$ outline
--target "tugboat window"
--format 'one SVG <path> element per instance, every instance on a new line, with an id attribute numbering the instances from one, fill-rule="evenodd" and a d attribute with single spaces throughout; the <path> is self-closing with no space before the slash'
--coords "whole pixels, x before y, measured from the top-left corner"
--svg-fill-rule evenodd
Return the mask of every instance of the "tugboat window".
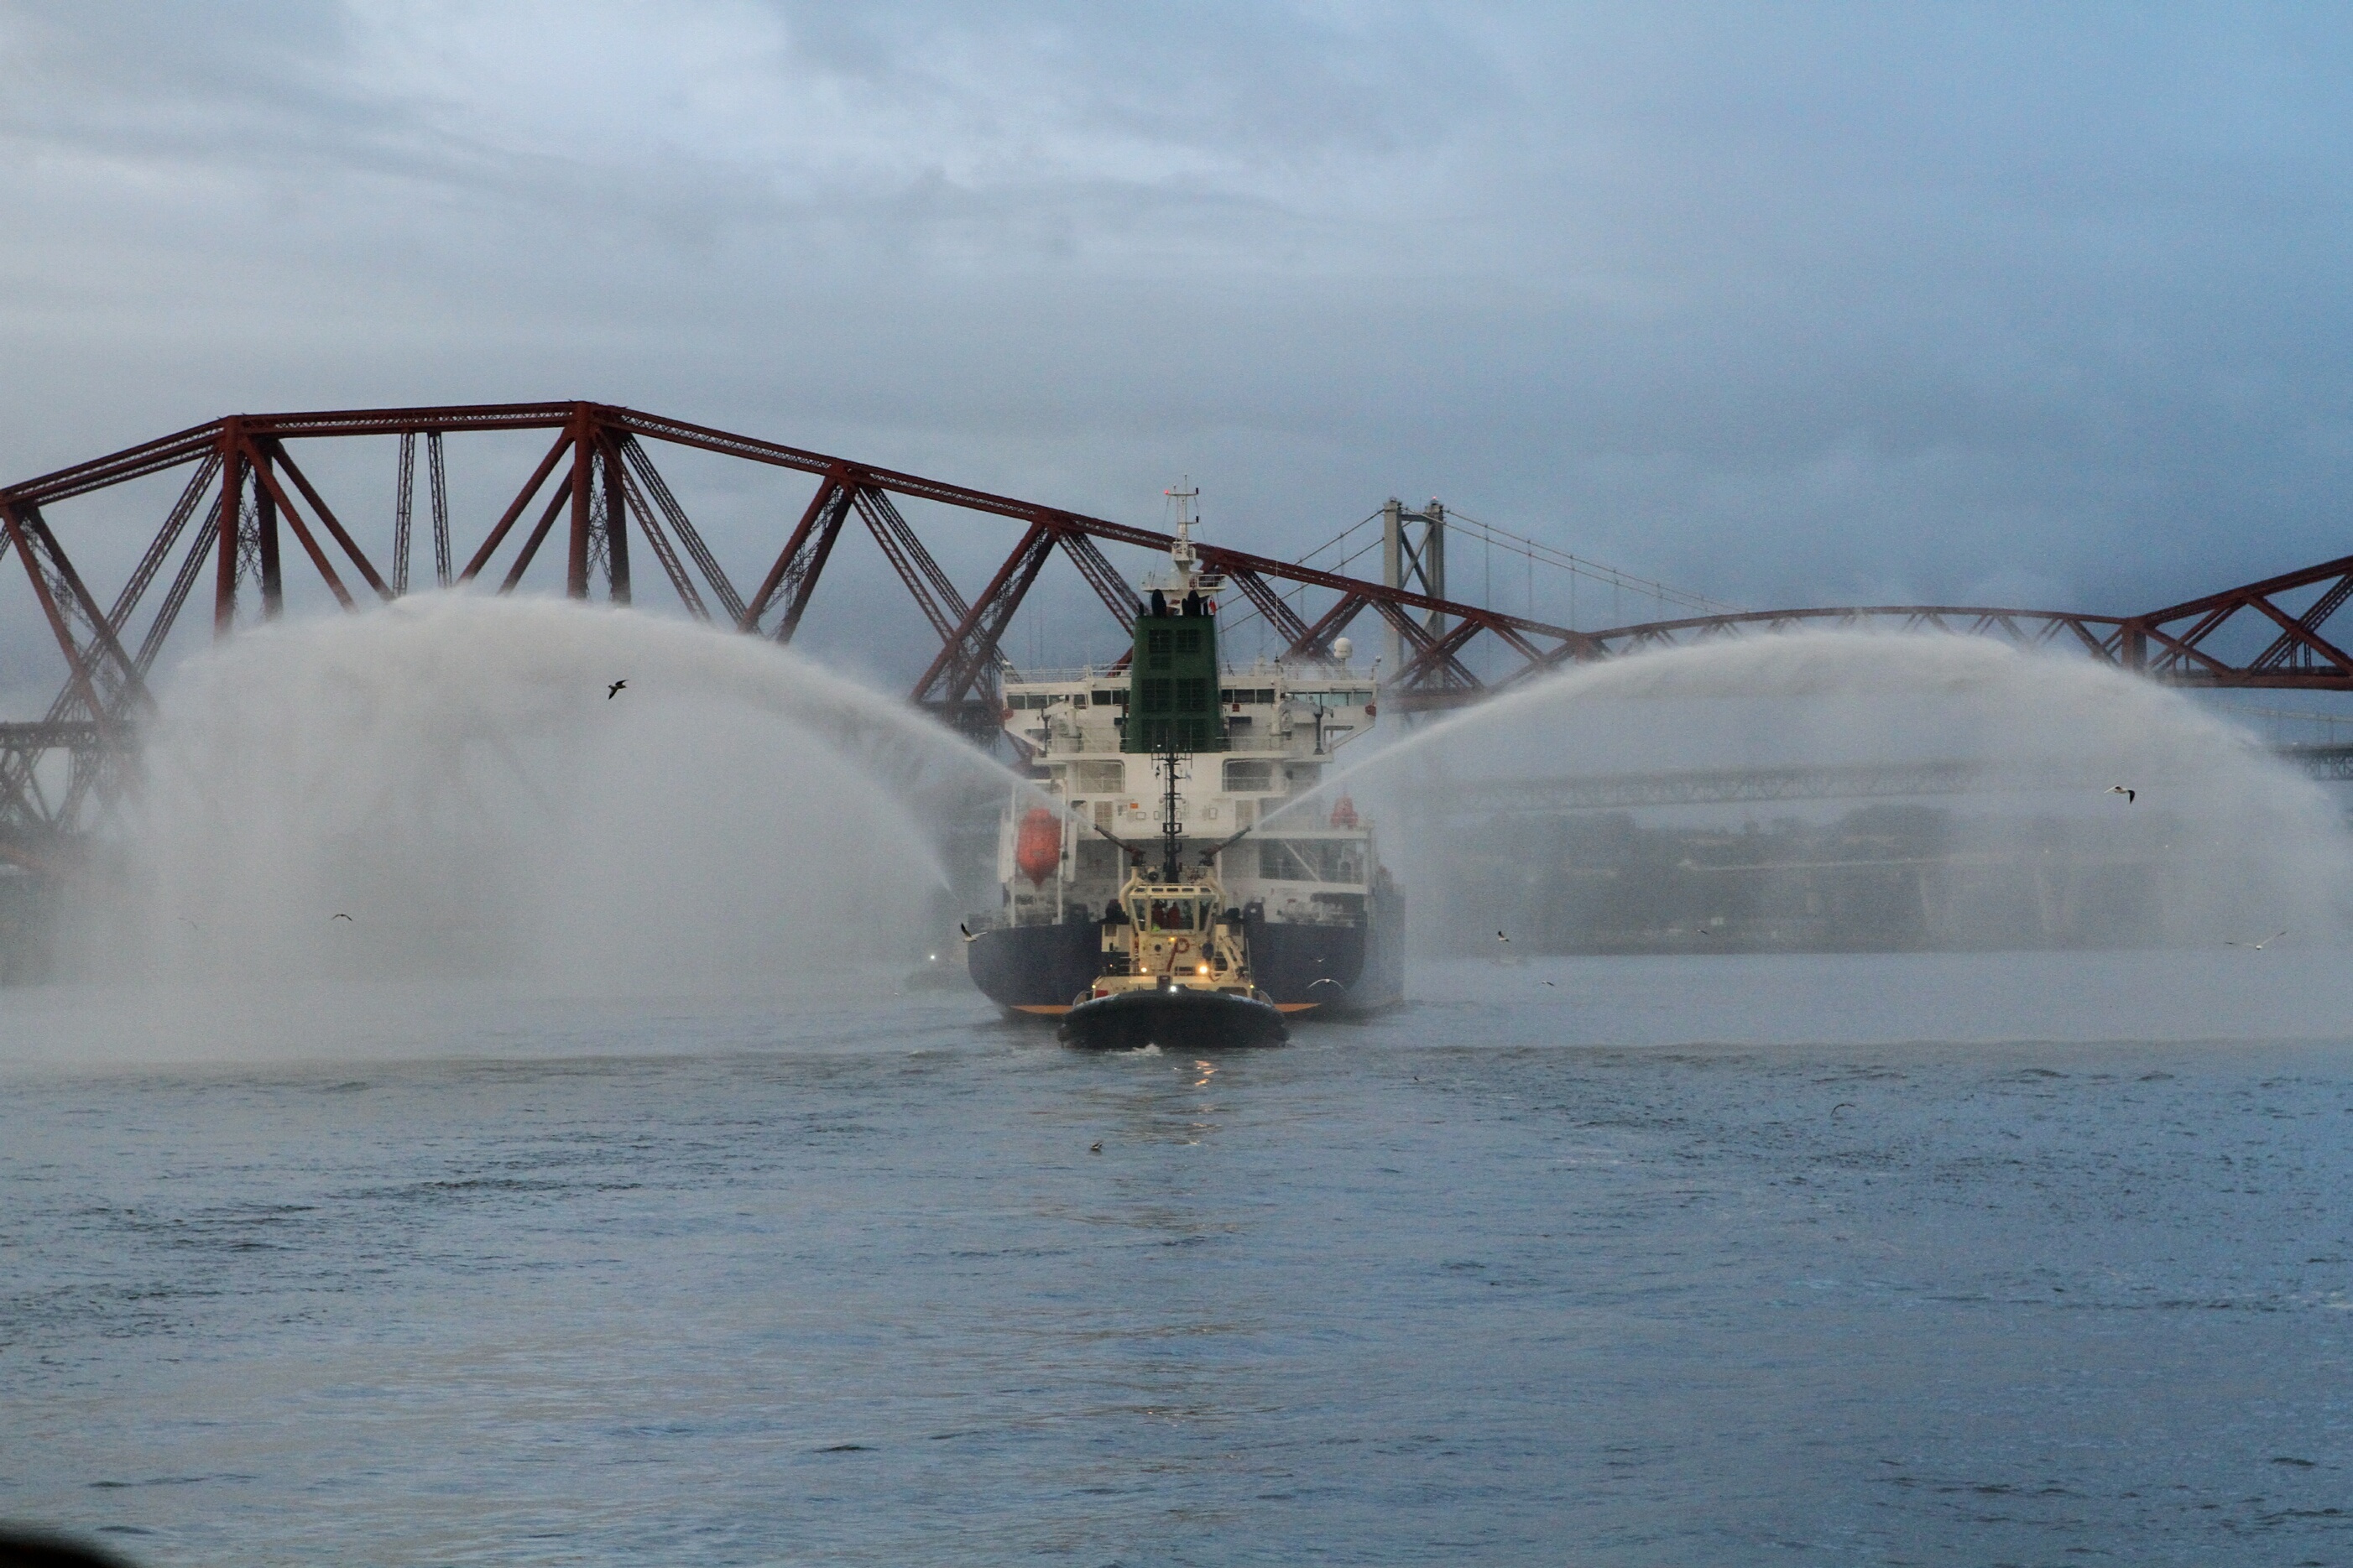
<path id="1" fill-rule="evenodd" d="M 1147 914 L 1147 929 L 1155 931 L 1188 931 L 1197 928 L 1198 912 L 1202 906 L 1192 900 L 1155 900 L 1149 903 Z"/>

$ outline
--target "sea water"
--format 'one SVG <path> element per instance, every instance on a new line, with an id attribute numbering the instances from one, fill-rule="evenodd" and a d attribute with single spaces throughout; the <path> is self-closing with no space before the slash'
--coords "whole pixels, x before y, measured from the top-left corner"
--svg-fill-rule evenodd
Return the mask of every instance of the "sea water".
<path id="1" fill-rule="evenodd" d="M 2177 697 L 2110 673 L 1953 639 L 1796 638 L 1574 672 L 1351 767 L 1424 923 L 1403 1007 L 1250 1054 L 1074 1054 L 961 989 L 902 991 L 949 880 L 914 782 L 1004 790 L 1012 777 L 876 694 L 756 641 L 575 606 L 427 595 L 369 616 L 244 635 L 174 678 L 107 879 L 59 940 L 64 982 L 0 994 L 0 1516 L 82 1532 L 143 1563 L 1728 1563 L 2335 1562 L 2349 1557 L 2348 1310 L 2353 1308 L 2353 986 L 2343 936 L 2348 848 L 2331 805 Z M 2054 751 L 2102 773 L 2055 805 L 2149 864 L 2167 947 L 2108 952 L 1585 959 L 1430 957 L 1488 918 L 1411 804 L 1453 778 L 1915 756 L 2040 765 Z"/>
<path id="2" fill-rule="evenodd" d="M 93 1041 L 146 1041 L 150 1017 L 90 993 L 14 993 L 0 1039 L 0 1513 L 79 1531 L 146 1563 L 2331 1563 L 2353 1554 L 2353 1011 L 2332 955 L 2263 952 L 1595 959 L 1418 965 L 1412 1004 L 1366 1024 L 1304 1024 L 1288 1047 L 1221 1056 L 1074 1054 L 959 993 L 606 1002 L 390 987 L 254 1007 L 259 1059 L 93 1062 Z M 2176 1025 L 2119 1037 L 2105 1026 L 2171 1005 Z"/>

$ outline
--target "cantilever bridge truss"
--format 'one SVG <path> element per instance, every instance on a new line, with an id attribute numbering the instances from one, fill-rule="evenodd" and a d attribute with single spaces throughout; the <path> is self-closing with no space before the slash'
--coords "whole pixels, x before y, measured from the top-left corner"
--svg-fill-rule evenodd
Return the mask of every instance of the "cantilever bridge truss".
<path id="1" fill-rule="evenodd" d="M 209 587 L 214 636 L 282 608 L 288 570 L 311 573 L 345 610 L 401 596 L 416 585 L 478 584 L 512 594 L 535 566 L 550 580 L 559 553 L 566 594 L 630 603 L 650 563 L 690 616 L 782 642 L 794 640 L 853 517 L 890 563 L 939 641 L 910 699 L 975 733 L 994 727 L 1006 630 L 1053 555 L 1066 557 L 1124 630 L 1136 613 L 1132 588 L 1100 549 L 1104 542 L 1165 551 L 1166 533 L 617 406 L 557 403 L 231 416 L 0 489 L 0 553 L 16 560 L 66 667 L 61 689 L 41 721 L 0 725 L 0 857 L 45 866 L 45 849 L 118 786 L 158 656 L 198 590 Z M 1405 710 L 1467 704 L 1564 665 L 1721 637 L 1814 626 L 1936 629 L 2063 647 L 2164 680 L 2197 685 L 2353 689 L 2353 658 L 2326 636 L 2327 623 L 2353 594 L 2353 556 L 2135 616 L 1976 606 L 1846 606 L 1711 616 L 1587 632 L 1207 543 L 1199 552 L 1261 616 L 1292 658 L 1315 658 L 1367 613 L 1398 634 L 1404 662 L 1384 680 L 1384 701 Z M 690 519 L 654 460 L 665 449 L 694 450 L 804 476 L 811 489 L 798 511 L 778 514 L 776 552 L 732 577 Z M 106 595 L 78 569 L 67 548 L 69 502 L 161 474 L 185 472 L 179 492 L 126 578 Z M 444 445 L 495 432 L 538 433 L 548 443 L 495 515 L 453 519 Z M 927 501 L 1018 530 L 1012 550 L 975 594 L 959 590 L 895 502 Z M 354 437 L 398 439 L 391 493 L 331 499 L 297 457 Z"/>

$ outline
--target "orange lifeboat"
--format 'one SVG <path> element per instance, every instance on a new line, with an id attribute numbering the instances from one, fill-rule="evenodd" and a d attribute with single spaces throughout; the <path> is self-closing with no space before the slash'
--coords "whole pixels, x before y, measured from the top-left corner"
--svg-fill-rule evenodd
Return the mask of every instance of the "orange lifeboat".
<path id="1" fill-rule="evenodd" d="M 1020 821 L 1017 836 L 1015 860 L 1017 869 L 1037 887 L 1054 873 L 1060 860 L 1062 832 L 1059 818 L 1053 811 L 1042 806 L 1030 809 Z"/>

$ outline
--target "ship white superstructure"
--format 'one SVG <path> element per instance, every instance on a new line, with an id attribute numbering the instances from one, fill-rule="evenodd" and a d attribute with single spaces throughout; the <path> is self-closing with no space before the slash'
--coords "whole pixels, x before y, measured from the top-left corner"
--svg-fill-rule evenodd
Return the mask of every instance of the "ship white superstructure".
<path id="1" fill-rule="evenodd" d="M 1229 743 L 1224 752 L 1191 752 L 1180 763 L 1179 811 L 1189 851 L 1251 831 L 1219 856 L 1218 873 L 1237 902 L 1262 904 L 1268 919 L 1290 922 L 1358 920 L 1378 863 L 1372 828 L 1345 797 L 1292 805 L 1318 789 L 1340 751 L 1368 733 L 1377 719 L 1378 689 L 1372 672 L 1339 659 L 1283 664 L 1269 660 L 1227 671 L 1218 694 Z M 1101 910 L 1116 893 L 1124 874 L 1124 853 L 1105 833 L 1145 853 L 1157 849 L 1163 786 L 1155 756 L 1122 752 L 1122 731 L 1130 687 L 1125 669 L 1085 669 L 1020 674 L 1005 681 L 1004 730 L 1024 757 L 1038 789 L 1064 810 L 1053 874 L 1034 881 L 1018 866 L 1023 812 L 1008 813 L 998 847 L 1008 920 L 1017 924 L 1058 922 L 1077 904 Z"/>

